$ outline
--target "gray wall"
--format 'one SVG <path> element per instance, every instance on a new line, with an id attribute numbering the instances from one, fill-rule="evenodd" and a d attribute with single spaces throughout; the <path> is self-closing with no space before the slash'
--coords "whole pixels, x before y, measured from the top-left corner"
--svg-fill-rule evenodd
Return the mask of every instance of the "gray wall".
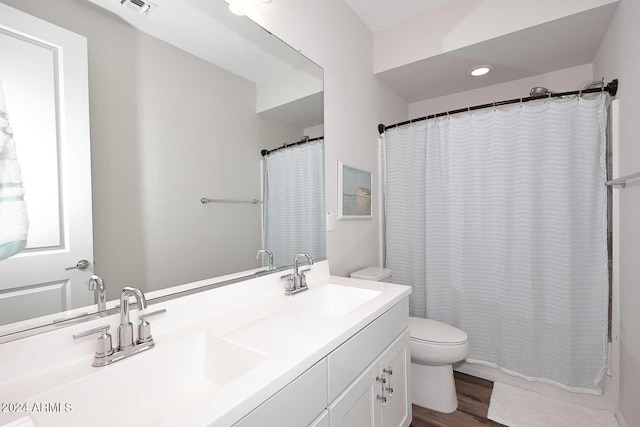
<path id="1" fill-rule="evenodd" d="M 276 123 L 267 123 L 256 115 L 256 89 L 253 83 L 210 64 L 137 30 L 89 2 L 82 0 L 1 0 L 6 4 L 88 37 L 94 225 L 94 248 L 97 273 L 105 277 L 111 298 L 125 285 L 156 289 L 256 267 L 255 252 L 261 245 L 260 205 L 200 205 L 199 198 L 260 198 L 260 135 L 267 146 L 298 138 L 301 133 Z"/>

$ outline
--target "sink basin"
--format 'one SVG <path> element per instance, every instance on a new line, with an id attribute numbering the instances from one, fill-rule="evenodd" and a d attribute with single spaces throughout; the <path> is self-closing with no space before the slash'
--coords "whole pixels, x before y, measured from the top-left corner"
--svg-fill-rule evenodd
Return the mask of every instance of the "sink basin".
<path id="1" fill-rule="evenodd" d="M 329 317 L 340 317 L 345 315 L 372 299 L 381 294 L 381 291 L 331 284 L 319 288 L 313 289 L 301 295 L 297 295 L 293 297 L 292 302 L 305 311 L 317 315 Z"/>
<path id="2" fill-rule="evenodd" d="M 329 284 L 290 296 L 278 310 L 262 318 L 258 321 L 229 332 L 225 336 L 237 342 L 250 344 L 258 348 L 271 348 L 275 346 L 286 348 L 290 351 L 296 351 L 299 341 L 305 340 L 309 330 L 322 330 L 321 326 L 327 318 L 338 318 L 346 315 L 381 294 L 379 291 L 332 284 Z"/>
<path id="3" fill-rule="evenodd" d="M 39 413 L 30 414 L 39 426 L 66 426 L 73 425 L 100 426 L 129 425 L 146 426 L 159 425 L 164 420 L 178 414 L 199 401 L 210 399 L 224 387 L 264 361 L 268 356 L 230 341 L 205 333 L 201 333 L 132 357 L 107 367 L 97 369 L 90 374 L 35 397 L 31 402 L 61 402 L 61 412 Z M 65 412 L 68 403 L 73 410 Z"/>

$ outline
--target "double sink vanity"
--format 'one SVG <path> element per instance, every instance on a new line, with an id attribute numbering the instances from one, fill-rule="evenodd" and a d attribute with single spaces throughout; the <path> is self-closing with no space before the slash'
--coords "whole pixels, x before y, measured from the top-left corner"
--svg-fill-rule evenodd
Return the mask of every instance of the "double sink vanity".
<path id="1" fill-rule="evenodd" d="M 408 287 L 330 276 L 327 260 L 315 263 L 307 273 L 287 267 L 295 254 L 302 251 L 317 259 L 326 258 L 325 170 L 335 173 L 335 161 L 324 164 L 324 75 L 321 67 L 250 20 L 230 13 L 227 1 L 184 1 L 154 0 L 152 9 L 145 1 L 82 0 L 0 0 L 0 48 L 9 58 L 1 77 L 16 137 L 29 208 L 29 242 L 24 252 L 0 261 L 0 427 L 99 426 L 395 426 L 408 426 L 411 420 L 409 381 Z M 254 256 L 269 254 L 268 267 Z M 305 209 L 290 209 L 289 200 L 294 200 Z"/>
<path id="2" fill-rule="evenodd" d="M 92 367 L 96 350 L 96 336 L 82 333 L 95 328 L 116 331 L 123 320 L 116 314 L 3 344 L 0 353 L 0 401 L 13 405 L 0 411 L 0 426 L 28 417 L 38 426 L 279 426 L 408 426 L 411 421 L 409 332 L 407 328 L 410 287 L 331 276 L 327 260 L 315 264 L 307 274 L 308 291 L 287 296 L 280 272 L 177 298 L 130 312 L 132 325 L 143 324 L 142 334 L 153 334 L 153 348 L 104 367 Z M 150 318 L 138 319 L 158 310 L 167 310 Z"/>

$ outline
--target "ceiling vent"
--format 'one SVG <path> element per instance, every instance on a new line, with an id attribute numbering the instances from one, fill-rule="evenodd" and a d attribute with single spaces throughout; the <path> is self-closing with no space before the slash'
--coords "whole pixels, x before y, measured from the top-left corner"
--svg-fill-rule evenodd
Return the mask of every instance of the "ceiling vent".
<path id="1" fill-rule="evenodd" d="M 147 1 L 143 0 L 121 0 L 121 4 L 137 12 L 142 15 L 148 15 L 154 8 L 155 10 L 156 5 Z"/>

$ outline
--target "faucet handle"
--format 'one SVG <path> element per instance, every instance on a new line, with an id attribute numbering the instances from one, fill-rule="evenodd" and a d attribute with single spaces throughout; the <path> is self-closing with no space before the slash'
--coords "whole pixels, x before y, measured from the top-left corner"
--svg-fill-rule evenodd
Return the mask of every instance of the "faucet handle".
<path id="1" fill-rule="evenodd" d="M 107 332 L 110 328 L 110 325 L 104 325 L 100 327 L 78 333 L 73 335 L 74 339 L 85 337 L 99 333 L 97 344 L 97 347 L 95 355 L 96 358 L 102 358 L 113 354 L 112 340 L 111 335 Z"/>
<path id="2" fill-rule="evenodd" d="M 303 288 L 307 287 L 307 285 L 305 273 L 311 271 L 311 268 L 307 268 L 299 272 L 300 276 L 300 287 L 304 287 Z"/>
<path id="3" fill-rule="evenodd" d="M 106 334 L 109 329 L 110 329 L 110 325 L 104 325 L 99 327 L 84 331 L 78 333 L 73 335 L 73 338 L 76 339 L 88 336 L 99 333 Z"/>
<path id="4" fill-rule="evenodd" d="M 285 295 L 291 295 L 291 293 L 294 289 L 295 288 L 294 283 L 294 274 L 290 273 L 291 274 L 287 274 L 280 277 L 280 280 L 286 280 L 285 289 Z"/>
<path id="5" fill-rule="evenodd" d="M 146 321 L 147 318 L 166 313 L 166 309 L 159 310 L 143 314 L 138 316 L 140 323 L 138 326 L 138 344 L 145 343 L 149 342 L 153 340 L 150 330 L 150 323 Z"/>

